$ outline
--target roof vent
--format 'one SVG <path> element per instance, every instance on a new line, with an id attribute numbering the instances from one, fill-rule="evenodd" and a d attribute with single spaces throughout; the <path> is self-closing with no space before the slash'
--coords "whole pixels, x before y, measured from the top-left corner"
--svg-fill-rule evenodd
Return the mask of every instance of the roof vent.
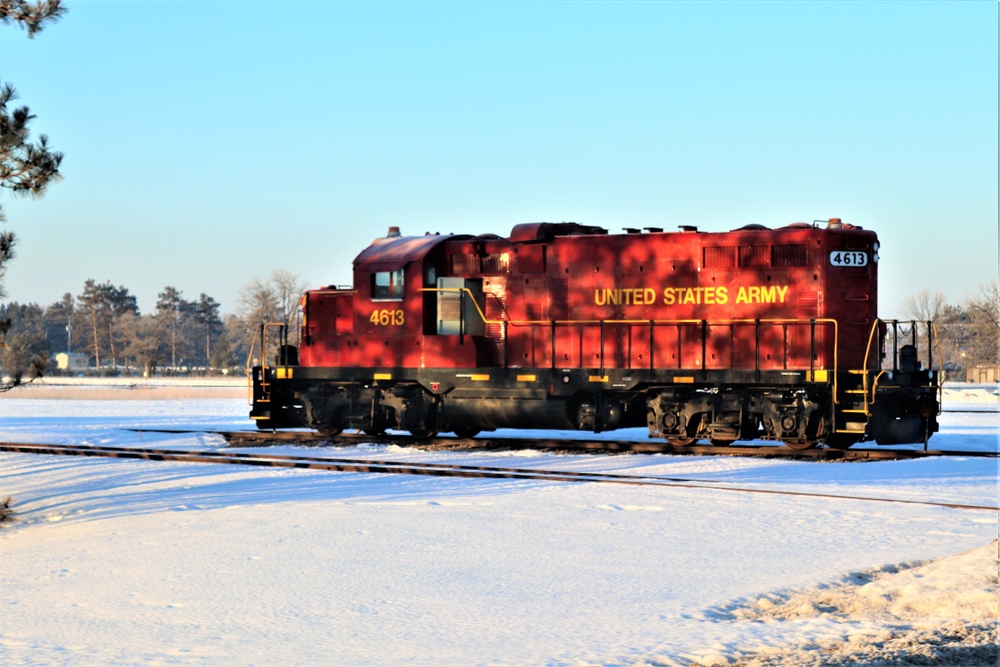
<path id="1" fill-rule="evenodd" d="M 387 237 L 390 238 L 401 237 L 401 232 L 399 226 L 389 226 Z"/>

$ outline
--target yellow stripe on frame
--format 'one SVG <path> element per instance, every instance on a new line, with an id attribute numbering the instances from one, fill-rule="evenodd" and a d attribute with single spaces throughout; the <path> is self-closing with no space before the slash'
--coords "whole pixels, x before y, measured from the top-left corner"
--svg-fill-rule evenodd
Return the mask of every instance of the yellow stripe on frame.
<path id="1" fill-rule="evenodd" d="M 591 375 L 593 376 L 589 376 L 589 381 L 593 383 L 605 383 L 609 382 L 609 376 L 595 376 Z"/>
<path id="2" fill-rule="evenodd" d="M 473 374 L 469 376 L 471 381 L 490 381 L 490 374 Z"/>
<path id="3" fill-rule="evenodd" d="M 392 380 L 392 377 L 391 373 L 375 373 L 373 379 L 376 380 Z"/>
<path id="4" fill-rule="evenodd" d="M 674 383 L 685 384 L 694 384 L 694 376 L 678 376 L 673 379 Z"/>
<path id="5" fill-rule="evenodd" d="M 522 382 L 534 382 L 537 380 L 536 375 L 517 375 L 517 381 Z"/>

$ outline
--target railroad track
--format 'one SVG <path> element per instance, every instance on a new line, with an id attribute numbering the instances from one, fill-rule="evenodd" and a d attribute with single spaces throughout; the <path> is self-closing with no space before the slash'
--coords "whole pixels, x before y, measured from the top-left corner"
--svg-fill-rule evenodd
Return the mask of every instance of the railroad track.
<path id="1" fill-rule="evenodd" d="M 291 456 L 265 454 L 209 451 L 184 451 L 160 449 L 0 442 L 0 451 L 27 454 L 99 457 L 192 463 L 221 464 L 346 472 L 496 479 L 511 479 L 537 481 L 601 483 L 664 488 L 709 489 L 714 491 L 889 503 L 941 507 L 953 509 L 999 511 L 997 506 L 846 495 L 734 486 L 720 481 L 690 478 L 549 470 L 346 458 Z"/>
<path id="2" fill-rule="evenodd" d="M 377 435 L 343 433 L 334 437 L 311 431 L 205 431 L 186 429 L 137 429 L 127 429 L 137 433 L 210 434 L 222 436 L 231 446 L 267 446 L 273 444 L 301 444 L 324 443 L 337 447 L 355 446 L 362 443 L 391 444 L 439 449 L 468 449 L 501 450 L 533 449 L 566 452 L 633 453 L 661 453 L 683 455 L 713 455 L 845 461 L 897 460 L 937 456 L 956 456 L 998 458 L 998 454 L 993 452 L 867 448 L 853 448 L 848 450 L 820 449 L 795 450 L 782 446 L 739 445 L 723 446 L 703 445 L 675 446 L 663 440 L 645 442 L 632 440 L 597 440 L 554 438 L 512 438 L 485 436 L 481 435 L 475 438 L 440 437 L 424 438 L 393 434 Z"/>

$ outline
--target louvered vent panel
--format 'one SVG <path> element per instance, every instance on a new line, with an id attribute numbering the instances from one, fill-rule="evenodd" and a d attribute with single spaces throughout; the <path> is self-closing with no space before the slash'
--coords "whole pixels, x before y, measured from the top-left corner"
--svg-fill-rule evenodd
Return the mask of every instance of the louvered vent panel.
<path id="1" fill-rule="evenodd" d="M 814 319 L 819 317 L 820 294 L 814 292 L 800 295 L 797 300 L 796 307 L 796 317 L 804 319 Z"/>
<path id="2" fill-rule="evenodd" d="M 492 253 L 484 255 L 481 259 L 481 273 L 489 275 L 505 274 L 509 272 L 509 257 L 508 253 Z"/>
<path id="3" fill-rule="evenodd" d="M 749 246 L 739 246 L 739 266 L 742 268 L 767 268 L 770 264 L 770 246 L 766 245 L 753 245 Z"/>
<path id="4" fill-rule="evenodd" d="M 485 315 L 488 322 L 485 328 L 485 336 L 497 344 L 502 344 L 504 337 L 504 327 L 502 322 L 504 315 L 504 305 L 500 298 L 494 298 L 493 296 L 487 295 L 485 302 Z"/>
<path id="5" fill-rule="evenodd" d="M 794 245 L 778 245 L 772 246 L 771 253 L 771 263 L 773 267 L 783 268 L 802 267 L 808 265 L 808 247 L 804 244 L 796 244 Z"/>
<path id="6" fill-rule="evenodd" d="M 723 269 L 736 267 L 736 246 L 707 246 L 703 248 L 703 267 L 706 269 Z"/>
<path id="7" fill-rule="evenodd" d="M 541 304 L 537 302 L 534 302 L 526 304 L 526 313 L 529 320 L 536 321 L 548 319 L 545 315 L 544 310 Z"/>
<path id="8" fill-rule="evenodd" d="M 561 320 L 569 319 L 569 281 L 566 279 L 553 279 L 551 285 L 552 292 L 551 299 L 552 297 L 551 315 L 552 319 Z"/>
<path id="9" fill-rule="evenodd" d="M 468 275 L 477 272 L 478 259 L 476 255 L 470 254 L 464 254 L 460 255 L 451 255 L 451 273 L 457 275 Z"/>

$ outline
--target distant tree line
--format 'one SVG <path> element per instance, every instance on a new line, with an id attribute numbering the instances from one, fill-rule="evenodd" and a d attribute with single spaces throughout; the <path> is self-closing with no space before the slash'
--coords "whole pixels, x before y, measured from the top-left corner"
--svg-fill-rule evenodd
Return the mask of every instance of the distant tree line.
<path id="1" fill-rule="evenodd" d="M 279 269 L 265 279 L 255 279 L 241 289 L 236 313 L 221 315 L 219 303 L 205 292 L 190 301 L 173 286 L 167 286 L 158 295 L 154 312 L 141 314 L 136 299 L 126 287 L 88 279 L 77 296 L 67 293 L 60 300 L 48 306 L 12 303 L 0 306 L 0 319 L 9 319 L 11 325 L 5 344 L 0 351 L 0 367 L 7 378 L 57 373 L 53 357 L 61 351 L 86 354 L 92 373 L 150 376 L 157 374 L 240 372 L 245 367 L 252 340 L 262 322 L 294 323 L 299 297 L 307 285 L 296 275 Z M 994 282 L 981 288 L 978 295 L 959 304 L 949 304 L 942 293 L 919 292 L 904 303 L 906 318 L 932 323 L 935 332 L 934 367 L 946 369 L 948 379 L 963 380 L 967 368 L 1000 364 L 1000 285 Z M 922 348 L 926 348 L 927 326 L 918 325 L 917 335 Z"/>
<path id="2" fill-rule="evenodd" d="M 906 317 L 923 322 L 933 322 L 935 343 L 934 356 L 934 366 L 945 369 L 947 379 L 965 380 L 967 369 L 1000 365 L 1000 283 L 994 281 L 979 288 L 978 294 L 958 304 L 949 303 L 943 293 L 924 290 L 906 300 L 903 307 Z M 928 333 L 925 325 L 918 328 L 918 335 L 926 341 Z"/>
<path id="3" fill-rule="evenodd" d="M 61 373 L 55 362 L 55 355 L 62 352 L 86 355 L 89 371 L 101 374 L 151 377 L 157 374 L 199 373 L 227 373 L 244 369 L 253 336 L 262 322 L 292 323 L 296 314 L 298 299 L 306 284 L 295 275 L 279 269 L 267 279 L 255 279 L 241 290 L 236 314 L 221 314 L 219 302 L 205 293 L 188 301 L 180 290 L 168 285 L 158 295 L 154 311 L 145 315 L 139 311 L 136 297 L 125 287 L 88 279 L 79 294 L 66 293 L 60 300 L 49 305 L 9 303 L 0 307 L 0 318 L 10 322 L 5 344 L 0 351 L 0 367 L 10 386 L 23 377 Z"/>

